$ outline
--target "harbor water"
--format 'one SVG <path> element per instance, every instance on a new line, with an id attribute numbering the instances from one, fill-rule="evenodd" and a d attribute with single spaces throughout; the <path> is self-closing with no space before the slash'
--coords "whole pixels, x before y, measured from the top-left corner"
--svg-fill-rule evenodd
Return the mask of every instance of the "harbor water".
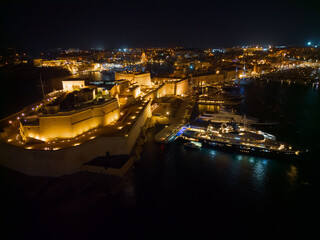
<path id="1" fill-rule="evenodd" d="M 243 239 L 284 239 L 297 238 L 316 239 L 320 237 L 315 221 L 319 216 L 319 198 L 317 193 L 319 188 L 319 181 L 320 117 L 320 95 L 316 87 L 262 82 L 257 80 L 241 86 L 240 92 L 244 95 L 243 103 L 235 108 L 239 114 L 245 114 L 266 121 L 280 122 L 278 125 L 266 126 L 258 126 L 257 129 L 265 131 L 276 136 L 279 141 L 284 141 L 297 147 L 309 149 L 309 153 L 298 160 L 277 160 L 222 152 L 215 150 L 203 148 L 199 150 L 185 148 L 183 144 L 178 142 L 172 142 L 165 146 L 150 141 L 146 144 L 142 153 L 142 159 L 135 168 L 135 175 L 137 186 L 137 200 L 149 227 L 163 224 L 178 235 L 198 237 L 213 236 L 222 239 L 236 238 Z M 202 106 L 198 106 L 198 111 L 212 111 L 217 109 L 212 106 Z"/>

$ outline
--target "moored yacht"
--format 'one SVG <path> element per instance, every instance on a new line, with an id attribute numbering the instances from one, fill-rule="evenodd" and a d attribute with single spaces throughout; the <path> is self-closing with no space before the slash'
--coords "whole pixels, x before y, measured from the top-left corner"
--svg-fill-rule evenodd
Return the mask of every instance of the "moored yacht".
<path id="1" fill-rule="evenodd" d="M 299 155 L 304 152 L 299 150 L 287 144 L 276 141 L 276 137 L 270 134 L 243 126 L 240 126 L 233 120 L 227 123 L 222 123 L 219 128 L 210 125 L 206 128 L 188 128 L 181 136 L 182 139 L 201 143 L 205 146 L 212 148 L 216 148 L 230 152 L 237 152 L 243 154 L 248 154 L 252 155 L 276 157 L 290 156 L 290 157 Z"/>
<path id="2" fill-rule="evenodd" d="M 201 149 L 202 144 L 198 142 L 196 142 L 190 141 L 192 142 L 188 142 L 184 143 L 184 146 L 190 148 L 197 149 L 197 150 Z"/>

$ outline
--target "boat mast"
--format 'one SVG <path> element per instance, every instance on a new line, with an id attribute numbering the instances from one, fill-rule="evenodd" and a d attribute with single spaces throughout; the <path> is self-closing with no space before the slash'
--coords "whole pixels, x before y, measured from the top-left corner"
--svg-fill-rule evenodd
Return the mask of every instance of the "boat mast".
<path id="1" fill-rule="evenodd" d="M 45 100 L 44 87 L 42 80 L 41 73 L 40 74 L 40 81 L 42 92 L 44 102 Z"/>

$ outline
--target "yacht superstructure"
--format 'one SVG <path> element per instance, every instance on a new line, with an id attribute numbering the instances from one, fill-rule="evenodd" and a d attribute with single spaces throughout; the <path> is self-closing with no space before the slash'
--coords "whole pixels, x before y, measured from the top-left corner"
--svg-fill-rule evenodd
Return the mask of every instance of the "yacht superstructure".
<path id="1" fill-rule="evenodd" d="M 294 156 L 298 155 L 302 152 L 286 144 L 276 141 L 276 137 L 270 134 L 244 126 L 238 125 L 234 119 L 230 121 L 221 123 L 221 127 L 215 127 L 211 124 L 206 128 L 196 128 L 190 127 L 184 131 L 180 138 L 190 141 L 197 141 L 208 147 L 217 148 L 224 150 L 233 151 L 245 154 L 259 155 L 264 156 L 285 156 Z"/>

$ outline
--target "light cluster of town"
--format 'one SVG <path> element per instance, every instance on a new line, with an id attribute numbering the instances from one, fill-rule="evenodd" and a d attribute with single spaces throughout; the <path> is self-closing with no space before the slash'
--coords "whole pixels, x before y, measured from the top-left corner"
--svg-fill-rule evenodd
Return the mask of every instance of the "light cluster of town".
<path id="1" fill-rule="evenodd" d="M 149 49 L 86 50 L 72 49 L 64 50 L 58 49 L 43 51 L 39 54 L 39 58 L 29 58 L 24 52 L 15 52 L 8 57 L 0 57 L 1 66 L 33 63 L 35 67 L 65 69 L 71 74 L 62 81 L 62 88 L 49 92 L 43 91 L 42 100 L 26 107 L 21 111 L 1 120 L 1 145 L 2 165 L 30 175 L 38 175 L 59 176 L 83 170 L 100 172 L 105 170 L 108 174 L 121 175 L 131 166 L 139 155 L 146 131 L 151 126 L 162 124 L 166 127 L 154 136 L 156 141 L 165 142 L 179 131 L 189 121 L 194 104 L 210 105 L 214 108 L 238 104 L 242 99 L 225 95 L 220 90 L 234 87 L 235 84 L 250 78 L 257 78 L 278 81 L 279 75 L 300 76 L 295 78 L 291 77 L 288 83 L 307 84 L 318 84 L 319 72 L 319 49 L 315 46 L 302 47 L 268 46 L 243 46 L 224 49 L 153 48 Z M 87 163 L 102 156 L 128 156 L 121 168 L 101 168 Z M 87 73 L 105 73 L 111 73 L 111 78 L 92 81 L 78 76 Z M 205 89 L 211 87 L 216 89 L 216 94 L 207 94 Z"/>

